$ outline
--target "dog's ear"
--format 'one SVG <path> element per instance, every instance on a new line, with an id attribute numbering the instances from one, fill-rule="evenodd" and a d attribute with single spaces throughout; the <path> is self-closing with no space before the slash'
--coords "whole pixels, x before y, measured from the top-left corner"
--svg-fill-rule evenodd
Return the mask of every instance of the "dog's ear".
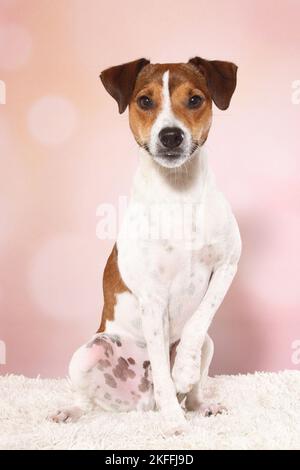
<path id="1" fill-rule="evenodd" d="M 231 98 L 236 87 L 236 83 L 237 67 L 234 63 L 230 62 L 214 60 L 209 61 L 199 57 L 195 57 L 189 60 L 189 63 L 193 64 L 205 77 L 209 91 L 214 102 L 220 109 L 224 110 L 228 108 Z"/>
<path id="2" fill-rule="evenodd" d="M 142 58 L 137 60 L 120 65 L 109 68 L 100 73 L 100 77 L 103 84 L 108 93 L 117 101 L 119 109 L 119 113 L 123 113 L 130 101 L 137 77 L 142 68 L 151 62 L 146 59 Z"/>

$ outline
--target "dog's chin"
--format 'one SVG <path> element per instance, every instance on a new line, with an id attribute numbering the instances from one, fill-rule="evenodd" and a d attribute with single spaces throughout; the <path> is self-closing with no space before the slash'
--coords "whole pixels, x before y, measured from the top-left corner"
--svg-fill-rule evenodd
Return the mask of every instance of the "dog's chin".
<path id="1" fill-rule="evenodd" d="M 190 149 L 181 149 L 176 151 L 168 150 L 157 148 L 153 151 L 148 144 L 139 144 L 158 165 L 169 170 L 179 168 L 184 165 L 192 159 L 201 145 L 197 143 L 193 143 Z"/>
<path id="2" fill-rule="evenodd" d="M 166 152 L 162 153 L 157 153 L 153 155 L 152 156 L 153 160 L 159 165 L 165 168 L 172 169 L 178 168 L 185 164 L 191 157 L 189 154 L 183 153 L 179 153 Z"/>

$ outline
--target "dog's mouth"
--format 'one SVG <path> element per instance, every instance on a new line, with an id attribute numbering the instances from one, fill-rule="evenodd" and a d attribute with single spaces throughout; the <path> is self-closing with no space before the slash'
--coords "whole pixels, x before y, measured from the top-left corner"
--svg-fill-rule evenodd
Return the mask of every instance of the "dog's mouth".
<path id="1" fill-rule="evenodd" d="M 158 147 L 155 153 L 151 152 L 148 143 L 140 145 L 153 159 L 155 161 L 160 165 L 166 168 L 175 168 L 179 167 L 184 164 L 193 157 L 196 152 L 201 145 L 197 142 L 193 142 L 189 149 L 183 148 L 179 148 L 175 150 L 169 150 L 162 147 Z"/>

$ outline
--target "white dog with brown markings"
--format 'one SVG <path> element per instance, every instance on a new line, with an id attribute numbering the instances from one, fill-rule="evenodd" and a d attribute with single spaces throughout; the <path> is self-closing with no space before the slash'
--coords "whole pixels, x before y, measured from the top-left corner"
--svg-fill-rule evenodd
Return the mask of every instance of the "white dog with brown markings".
<path id="1" fill-rule="evenodd" d="M 79 399 L 75 406 L 58 411 L 51 419 L 58 422 L 76 419 L 93 406 L 106 410 L 121 411 L 159 409 L 163 416 L 163 433 L 168 434 L 183 432 L 186 426 L 184 410 L 199 410 L 207 415 L 222 412 L 224 407 L 203 402 L 202 390 L 213 354 L 213 343 L 208 334 L 209 327 L 235 275 L 241 251 L 241 241 L 238 227 L 229 205 L 215 184 L 203 147 L 209 132 L 212 116 L 212 101 L 221 110 L 227 109 L 236 86 L 237 66 L 230 62 L 211 61 L 196 57 L 187 63 L 171 64 L 152 64 L 144 58 L 105 70 L 101 74 L 102 83 L 118 104 L 120 114 L 129 106 L 130 127 L 141 150 L 139 167 L 135 176 L 131 198 L 118 239 L 106 264 L 103 280 L 104 304 L 100 328 L 90 341 L 75 352 L 70 363 L 69 374 Z"/>

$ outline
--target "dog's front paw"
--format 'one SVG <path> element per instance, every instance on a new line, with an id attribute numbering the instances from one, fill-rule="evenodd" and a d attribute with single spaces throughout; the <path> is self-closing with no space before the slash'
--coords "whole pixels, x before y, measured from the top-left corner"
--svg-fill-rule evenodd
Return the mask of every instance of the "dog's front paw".
<path id="1" fill-rule="evenodd" d="M 172 376 L 173 380 L 176 390 L 177 394 L 186 394 L 191 391 L 193 387 L 200 379 L 200 358 L 193 357 L 189 357 L 182 361 L 179 355 L 176 357 L 174 365 L 172 371 Z"/>

